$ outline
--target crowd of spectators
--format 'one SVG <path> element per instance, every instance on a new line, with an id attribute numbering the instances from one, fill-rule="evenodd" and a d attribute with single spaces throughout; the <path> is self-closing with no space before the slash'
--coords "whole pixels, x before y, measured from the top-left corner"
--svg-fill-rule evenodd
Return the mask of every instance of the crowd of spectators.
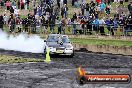
<path id="1" fill-rule="evenodd" d="M 55 4 L 54 0 L 41 0 L 38 2 L 37 3 L 38 0 L 31 0 L 33 1 L 27 0 L 0 0 L 1 6 L 1 8 L 5 8 L 5 9 L 10 11 L 10 16 L 7 16 L 7 14 L 1 15 L 0 18 L 0 29 L 4 30 L 3 26 L 6 25 L 8 26 L 9 30 L 11 33 L 15 31 L 18 32 L 38 33 L 40 33 L 41 32 L 47 34 L 49 30 L 51 34 L 52 33 L 56 33 L 61 34 L 61 33 L 65 34 L 66 30 L 67 30 L 73 34 L 77 34 L 79 32 L 80 34 L 84 33 L 88 33 L 92 34 L 94 32 L 97 34 L 106 35 L 105 30 L 107 30 L 109 35 L 116 35 L 118 29 L 126 35 L 130 31 L 132 31 L 132 3 L 131 1 L 128 5 L 128 14 L 123 12 L 123 10 L 120 15 L 118 12 L 114 13 L 114 16 L 111 17 L 111 7 L 112 9 L 111 3 L 115 2 L 119 2 L 121 6 L 122 5 L 123 5 L 124 0 L 91 0 L 90 4 L 85 1 L 87 0 L 72 0 L 71 5 L 75 8 L 79 8 L 81 9 L 80 12 L 74 12 L 74 13 L 71 18 L 69 13 L 70 7 L 68 7 L 68 5 L 67 0 L 57 0 L 57 7 Z M 23 18 L 21 16 L 19 13 L 19 11 L 24 10 L 30 10 L 30 4 L 32 8 L 34 13 L 29 13 L 27 17 Z M 56 28 L 57 30 L 57 31 L 55 30 Z"/>

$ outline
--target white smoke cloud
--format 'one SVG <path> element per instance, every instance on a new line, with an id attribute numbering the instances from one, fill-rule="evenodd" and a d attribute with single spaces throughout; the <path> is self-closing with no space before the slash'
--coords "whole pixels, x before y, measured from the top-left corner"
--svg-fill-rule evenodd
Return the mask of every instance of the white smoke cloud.
<path id="1" fill-rule="evenodd" d="M 43 53 L 45 45 L 46 45 L 43 40 L 43 38 L 42 40 L 39 36 L 35 35 L 30 36 L 26 34 L 22 33 L 16 36 L 12 35 L 8 35 L 8 34 L 0 30 L 0 49 L 9 50 L 19 51 L 24 52 L 39 53 Z"/>

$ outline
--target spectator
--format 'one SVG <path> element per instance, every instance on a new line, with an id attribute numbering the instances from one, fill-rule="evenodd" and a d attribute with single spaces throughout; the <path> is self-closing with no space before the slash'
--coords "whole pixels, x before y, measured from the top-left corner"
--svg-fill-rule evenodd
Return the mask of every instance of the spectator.
<path id="1" fill-rule="evenodd" d="M 49 19 L 50 23 L 50 29 L 51 33 L 54 33 L 55 22 L 56 16 L 55 18 L 55 14 L 52 14 L 50 17 L 50 21 Z"/>
<path id="2" fill-rule="evenodd" d="M 66 4 L 64 6 L 64 15 L 66 19 L 68 15 L 68 8 Z"/>
<path id="3" fill-rule="evenodd" d="M 63 4 L 66 4 L 67 6 L 67 0 L 63 0 Z"/>
<path id="4" fill-rule="evenodd" d="M 16 4 L 17 6 L 16 0 L 13 0 L 12 3 L 12 5 L 13 9 L 17 8 Z"/>
<path id="5" fill-rule="evenodd" d="M 118 24 L 118 22 L 116 18 L 115 18 L 113 22 L 114 35 L 117 34 Z"/>
<path id="6" fill-rule="evenodd" d="M 10 27 L 10 31 L 11 33 L 14 32 L 15 28 L 15 19 L 13 18 L 12 17 L 9 23 Z"/>
<path id="7" fill-rule="evenodd" d="M 106 11 L 106 15 L 109 17 L 111 10 L 110 11 L 110 6 L 106 6 L 105 11 Z"/>
<path id="8" fill-rule="evenodd" d="M 62 29 L 61 20 L 59 18 L 58 16 L 56 22 L 58 26 L 58 33 L 56 34 L 61 34 Z"/>
<path id="9" fill-rule="evenodd" d="M 132 2 L 130 2 L 130 4 L 128 6 L 129 13 L 132 13 Z"/>
<path id="10" fill-rule="evenodd" d="M 128 32 L 132 30 L 132 24 L 131 26 L 132 20 L 131 15 L 125 22 L 125 27 L 124 34 L 127 35 L 128 35 Z"/>
<path id="11" fill-rule="evenodd" d="M 42 25 L 44 28 L 44 33 L 47 34 L 48 32 L 47 28 L 48 30 L 48 20 L 46 20 L 44 16 L 42 16 L 42 22 L 41 20 L 42 24 Z"/>
<path id="12" fill-rule="evenodd" d="M 29 9 L 29 6 L 30 0 L 26 0 L 27 9 Z"/>
<path id="13" fill-rule="evenodd" d="M 57 4 L 60 9 L 60 0 L 57 0 Z"/>
<path id="14" fill-rule="evenodd" d="M 21 6 L 20 0 L 17 1 L 18 9 L 20 9 L 20 4 Z"/>
<path id="15" fill-rule="evenodd" d="M 114 31 L 113 27 L 114 25 L 113 24 L 113 20 L 111 16 L 110 18 L 110 29 L 111 35 L 114 35 Z"/>
<path id="16" fill-rule="evenodd" d="M 83 4 L 85 3 L 81 4 L 81 10 L 83 16 L 85 12 L 85 4 Z"/>
<path id="17" fill-rule="evenodd" d="M 71 34 L 76 34 L 77 30 L 77 21 L 75 19 L 73 22 L 73 33 Z"/>
<path id="18" fill-rule="evenodd" d="M 6 3 L 7 10 L 10 10 L 11 5 L 10 0 L 7 0 Z"/>
<path id="19" fill-rule="evenodd" d="M 86 16 L 89 17 L 89 13 L 90 9 L 89 3 L 87 3 L 86 6 L 85 10 L 86 8 Z"/>
<path id="20" fill-rule="evenodd" d="M 16 27 L 18 32 L 21 32 L 22 28 L 22 24 L 21 26 L 22 23 L 20 18 L 18 16 L 16 19 Z"/>
<path id="21" fill-rule="evenodd" d="M 64 35 L 65 33 L 66 20 L 65 18 L 62 18 L 61 23 L 62 23 L 61 26 L 63 33 Z"/>
<path id="22" fill-rule="evenodd" d="M 123 2 L 125 1 L 121 0 L 120 1 L 120 5 L 123 5 Z"/>
<path id="23" fill-rule="evenodd" d="M 63 19 L 64 15 L 64 7 L 62 7 L 61 10 L 61 16 Z"/>
<path id="24" fill-rule="evenodd" d="M 71 32 L 71 25 L 72 23 L 70 18 L 68 18 L 68 31 Z"/>
<path id="25" fill-rule="evenodd" d="M 0 30 L 3 30 L 4 20 L 2 14 L 0 17 Z"/>
<path id="26" fill-rule="evenodd" d="M 104 9 L 105 11 L 106 6 L 104 2 L 103 1 L 100 5 L 100 10 L 102 15 L 104 14 Z M 104 16 L 102 16 L 102 17 L 103 17 Z"/>
<path id="27" fill-rule="evenodd" d="M 74 3 L 74 7 L 77 8 L 80 6 L 78 2 L 78 0 L 75 0 Z"/>
<path id="28" fill-rule="evenodd" d="M 74 6 L 75 0 L 72 0 L 72 6 Z"/>
<path id="29" fill-rule="evenodd" d="M 37 20 L 36 18 L 36 32 L 39 33 L 40 32 L 41 22 L 40 18 L 39 16 Z"/>
<path id="30" fill-rule="evenodd" d="M 93 22 L 94 28 L 93 28 L 97 35 L 98 35 L 99 29 L 99 19 L 97 17 Z"/>
<path id="31" fill-rule="evenodd" d="M 111 33 L 111 30 L 110 19 L 106 18 L 105 23 L 108 30 L 108 35 L 112 34 Z"/>
<path id="32" fill-rule="evenodd" d="M 5 13 L 3 17 L 4 21 L 4 24 L 7 25 L 8 23 L 8 17 Z"/>
<path id="33" fill-rule="evenodd" d="M 21 0 L 20 5 L 21 3 L 21 10 L 25 9 L 25 6 L 23 0 Z"/>
<path id="34" fill-rule="evenodd" d="M 10 8 L 10 13 L 13 14 L 14 14 L 14 10 L 12 6 Z"/>
<path id="35" fill-rule="evenodd" d="M 99 27 L 100 33 L 101 35 L 105 35 L 104 27 L 105 23 L 104 18 L 100 20 L 99 21 Z"/>
<path id="36" fill-rule="evenodd" d="M 4 2 L 5 1 L 1 0 L 0 1 L 1 8 L 5 7 L 4 6 Z"/>
<path id="37" fill-rule="evenodd" d="M 32 33 L 36 33 L 36 21 L 35 16 L 33 16 L 31 22 L 31 31 Z"/>
<path id="38" fill-rule="evenodd" d="M 109 0 L 107 2 L 109 6 L 111 4 L 111 0 Z"/>

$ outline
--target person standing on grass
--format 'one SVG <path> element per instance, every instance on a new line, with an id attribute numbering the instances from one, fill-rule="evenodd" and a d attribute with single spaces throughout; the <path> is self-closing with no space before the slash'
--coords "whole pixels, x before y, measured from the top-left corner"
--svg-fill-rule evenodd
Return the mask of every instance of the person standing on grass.
<path id="1" fill-rule="evenodd" d="M 61 21 L 61 25 L 63 33 L 64 35 L 65 33 L 65 29 L 66 23 L 66 19 L 63 17 Z"/>
<path id="2" fill-rule="evenodd" d="M 106 6 L 105 11 L 107 16 L 109 17 L 110 15 L 111 9 L 110 11 L 110 6 Z"/>
<path id="3" fill-rule="evenodd" d="M 11 33 L 14 32 L 15 28 L 15 21 L 14 17 L 12 18 L 11 19 L 9 23 L 10 27 L 10 31 Z"/>
<path id="4" fill-rule="evenodd" d="M 106 18 L 105 22 L 106 26 L 106 27 L 108 30 L 108 34 L 109 36 L 111 32 L 110 28 L 111 29 L 110 23 L 110 19 Z"/>
<path id="5" fill-rule="evenodd" d="M 8 17 L 5 13 L 3 17 L 4 21 L 4 24 L 7 25 L 8 23 Z"/>
<path id="6" fill-rule="evenodd" d="M 7 10 L 10 10 L 11 4 L 10 0 L 7 0 L 6 2 L 6 6 Z"/>
<path id="7" fill-rule="evenodd" d="M 89 17 L 89 13 L 90 9 L 89 3 L 87 3 L 85 8 L 86 10 L 86 16 Z"/>
<path id="8" fill-rule="evenodd" d="M 132 2 L 130 2 L 130 4 L 128 6 L 129 13 L 132 14 Z"/>
<path id="9" fill-rule="evenodd" d="M 94 22 L 93 20 L 94 30 L 98 36 L 99 28 L 99 19 L 97 18 L 95 18 Z"/>
<path id="10" fill-rule="evenodd" d="M 21 28 L 21 21 L 20 17 L 17 17 L 16 20 L 16 28 L 18 33 L 20 33 L 22 29 Z"/>
<path id="11" fill-rule="evenodd" d="M 27 9 L 29 9 L 29 6 L 30 0 L 26 0 Z"/>
<path id="12" fill-rule="evenodd" d="M 61 28 L 62 30 L 61 25 L 61 19 L 60 21 L 59 17 L 57 17 L 56 21 L 57 27 L 58 25 L 58 30 L 57 34 L 61 34 Z"/>
<path id="13" fill-rule="evenodd" d="M 77 21 L 75 19 L 73 22 L 73 30 L 72 34 L 76 34 L 77 32 Z"/>
<path id="14" fill-rule="evenodd" d="M 68 28 L 68 31 L 71 32 L 71 25 L 72 23 L 70 18 L 68 18 L 68 26 L 67 24 Z"/>
<path id="15" fill-rule="evenodd" d="M 77 20 L 77 15 L 75 11 L 73 15 L 73 20 Z"/>
<path id="16" fill-rule="evenodd" d="M 50 28 L 50 32 L 51 34 L 54 33 L 54 22 L 52 18 L 49 23 Z"/>
<path id="17" fill-rule="evenodd" d="M 102 18 L 104 16 L 104 11 L 106 7 L 106 6 L 104 2 L 101 2 L 100 6 L 100 10 Z M 102 16 L 102 15 L 103 15 L 103 16 Z"/>
<path id="18" fill-rule="evenodd" d="M 57 4 L 60 9 L 60 0 L 57 0 Z"/>
<path id="19" fill-rule="evenodd" d="M 21 10 L 25 9 L 25 2 L 24 4 L 23 0 L 21 0 L 20 4 L 21 2 Z"/>
<path id="20" fill-rule="evenodd" d="M 113 26 L 114 31 L 114 35 L 118 34 L 117 33 L 118 25 L 118 20 L 115 18 L 113 22 L 114 28 Z"/>
<path id="21" fill-rule="evenodd" d="M 3 30 L 4 20 L 2 14 L 0 17 L 0 30 Z"/>
<path id="22" fill-rule="evenodd" d="M 19 10 L 20 8 L 20 4 L 21 6 L 20 0 L 18 0 L 17 2 L 17 6 Z"/>
<path id="23" fill-rule="evenodd" d="M 43 14 L 42 16 L 42 20 L 41 18 L 42 25 L 44 30 L 43 31 L 46 35 L 48 31 L 48 29 L 47 31 L 48 27 L 48 22 L 45 18 Z"/>
<path id="24" fill-rule="evenodd" d="M 39 16 L 36 20 L 36 32 L 39 33 L 40 33 L 41 21 Z"/>
<path id="25" fill-rule="evenodd" d="M 13 14 L 14 14 L 14 10 L 12 6 L 10 8 L 10 13 Z"/>
<path id="26" fill-rule="evenodd" d="M 100 19 L 99 23 L 99 27 L 100 33 L 101 35 L 105 35 L 104 27 L 105 23 L 104 18 Z"/>
<path id="27" fill-rule="evenodd" d="M 2 0 L 0 0 L 0 3 L 1 7 L 0 8 L 3 8 L 4 6 L 4 1 Z"/>
<path id="28" fill-rule="evenodd" d="M 68 8 L 66 4 L 64 6 L 64 15 L 67 20 L 68 14 Z"/>
<path id="29" fill-rule="evenodd" d="M 81 4 L 81 8 L 82 14 L 84 17 L 85 9 L 85 4 L 83 4 L 85 3 Z"/>
<path id="30" fill-rule="evenodd" d="M 12 5 L 13 9 L 17 8 L 16 4 L 17 6 L 16 0 L 13 0 L 12 3 Z"/>

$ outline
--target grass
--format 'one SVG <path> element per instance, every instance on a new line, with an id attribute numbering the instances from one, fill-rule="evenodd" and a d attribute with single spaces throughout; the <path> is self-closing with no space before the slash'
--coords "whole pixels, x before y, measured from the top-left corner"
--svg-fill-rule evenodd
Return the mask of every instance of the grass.
<path id="1" fill-rule="evenodd" d="M 116 40 L 108 40 L 94 39 L 88 39 L 74 38 L 70 38 L 71 42 L 84 45 L 86 44 L 89 45 L 107 45 L 120 46 L 132 46 L 132 41 Z"/>
<path id="2" fill-rule="evenodd" d="M 0 63 L 18 63 L 31 62 L 44 62 L 44 60 L 42 59 L 28 58 L 18 57 L 7 55 L 0 55 Z"/>

